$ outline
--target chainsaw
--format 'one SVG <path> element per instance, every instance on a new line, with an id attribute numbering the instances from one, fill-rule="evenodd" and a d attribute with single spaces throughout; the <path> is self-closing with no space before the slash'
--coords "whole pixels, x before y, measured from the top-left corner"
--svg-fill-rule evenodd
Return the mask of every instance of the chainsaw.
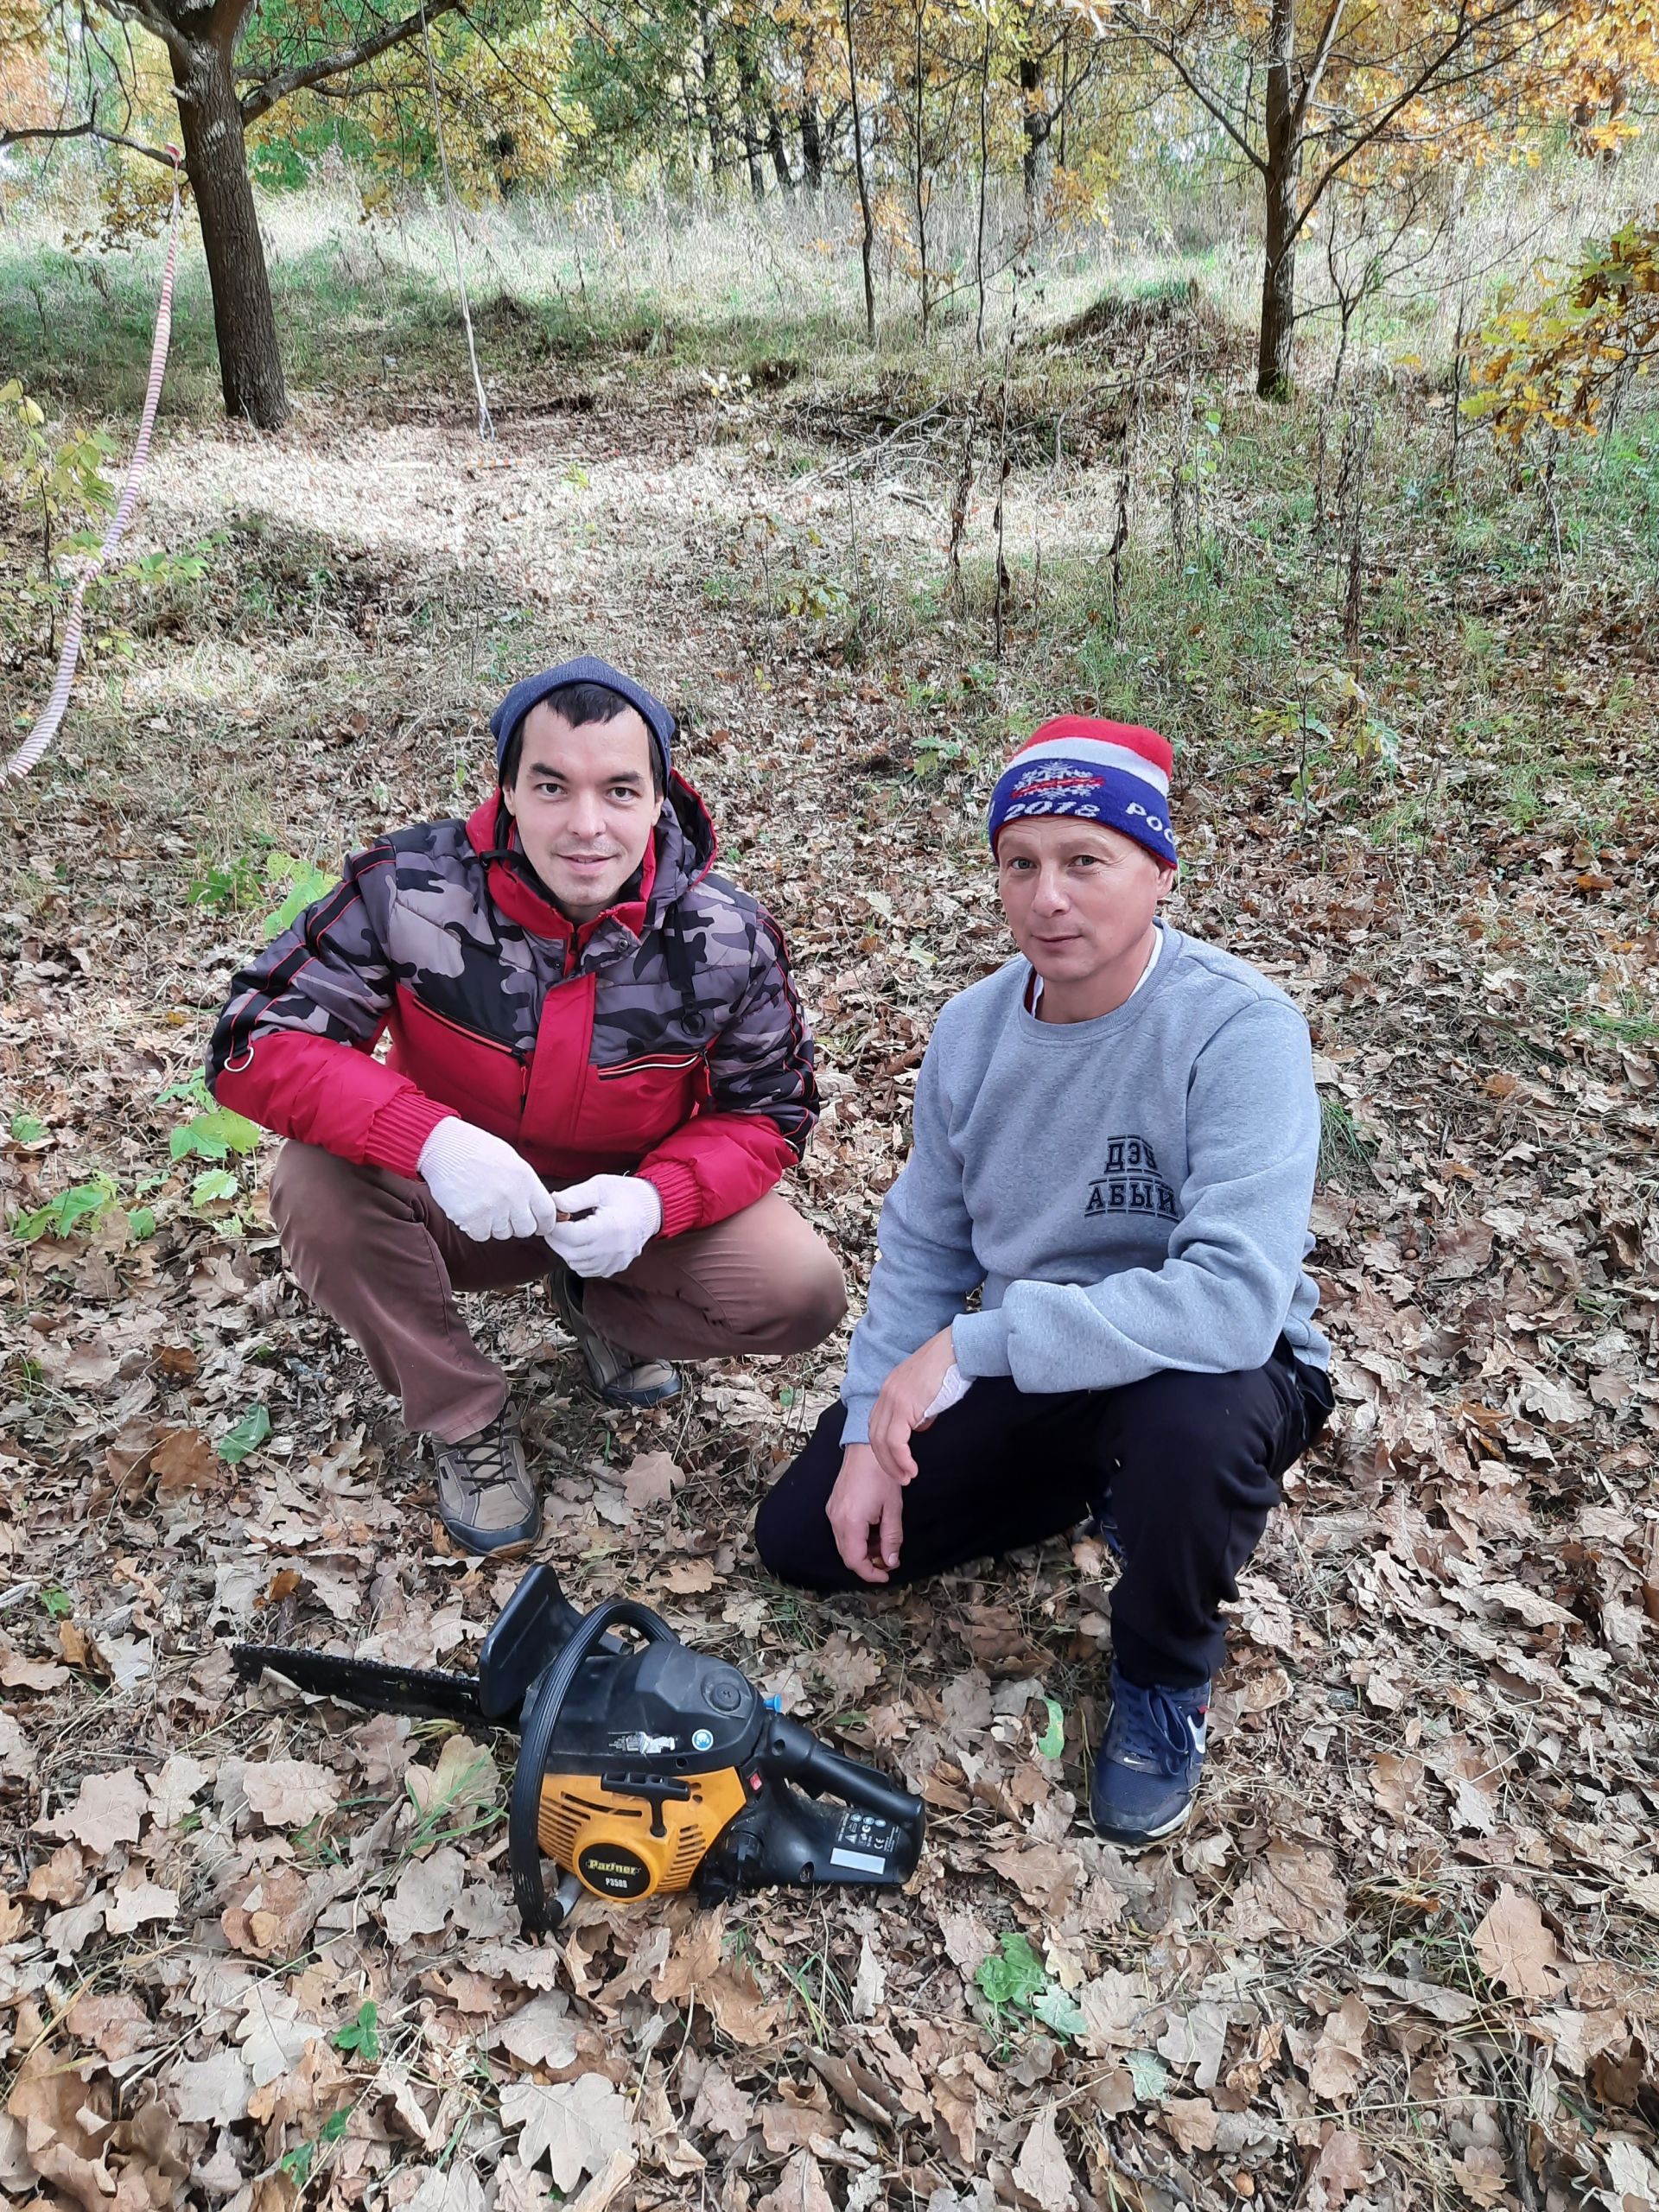
<path id="1" fill-rule="evenodd" d="M 782 1715 L 734 1666 L 690 1650 L 655 1612 L 630 1600 L 608 1601 L 584 1617 L 563 1594 L 553 1569 L 542 1564 L 528 1572 L 485 1638 L 475 1676 L 287 1648 L 238 1643 L 232 1648 L 237 1671 L 250 1680 L 268 1668 L 302 1690 L 372 1710 L 519 1730 L 521 1740 L 509 1804 L 509 1858 L 517 1903 L 527 1931 L 554 1929 L 583 1892 L 613 1901 L 690 1891 L 709 1904 L 772 1885 L 898 1887 L 915 1871 L 925 1823 L 923 1803 L 869 1768 L 826 1747 L 804 1726 Z M 563 1875 L 550 1897 L 543 1877 L 543 1853 Z M 631 1647 L 617 1631 L 643 1639 Z"/>

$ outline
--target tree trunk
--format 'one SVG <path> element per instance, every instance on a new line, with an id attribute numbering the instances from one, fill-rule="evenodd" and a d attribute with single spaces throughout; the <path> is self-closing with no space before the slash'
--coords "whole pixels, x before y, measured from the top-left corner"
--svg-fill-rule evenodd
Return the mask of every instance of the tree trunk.
<path id="1" fill-rule="evenodd" d="M 247 168 L 243 122 L 232 78 L 233 51 L 244 10 L 220 8 L 210 18 L 204 35 L 190 39 L 187 52 L 170 48 L 187 173 L 194 196 L 209 274 L 224 399 L 227 413 L 270 430 L 282 426 L 289 411 L 264 250 Z"/>
<path id="2" fill-rule="evenodd" d="M 803 182 L 813 194 L 821 191 L 823 183 L 823 151 L 820 118 L 816 98 L 809 94 L 802 100 L 798 118 L 802 155 Z"/>
<path id="3" fill-rule="evenodd" d="M 744 146 L 746 163 L 753 200 L 758 203 L 765 200 L 766 186 L 760 145 L 751 118 L 746 108 L 741 118 L 741 134 Z"/>
<path id="4" fill-rule="evenodd" d="M 990 16 L 988 10 L 982 29 L 982 45 L 978 99 L 979 146 L 975 268 L 977 301 L 976 328 L 976 353 L 983 353 L 986 296 L 984 249 L 988 157 L 988 92 L 990 54 Z"/>
<path id="5" fill-rule="evenodd" d="M 1069 22 L 1062 34 L 1061 48 L 1061 76 L 1058 134 L 1058 166 L 1062 171 L 1067 168 L 1067 112 L 1070 102 L 1069 68 Z"/>
<path id="6" fill-rule="evenodd" d="M 1265 242 L 1258 358 L 1258 395 L 1267 399 L 1283 400 L 1291 397 L 1295 294 L 1295 248 L 1297 182 L 1300 147 L 1295 117 L 1293 67 L 1294 43 L 1294 0 L 1272 0 L 1265 94 Z"/>
<path id="7" fill-rule="evenodd" d="M 699 7 L 700 57 L 702 79 L 705 121 L 709 140 L 711 177 L 718 179 L 723 166 L 723 132 L 718 84 L 717 62 L 711 22 L 706 5 Z"/>
<path id="8" fill-rule="evenodd" d="M 740 32 L 736 43 L 737 64 L 739 80 L 741 129 L 752 196 L 757 203 L 764 200 L 766 191 L 760 140 L 755 119 L 760 90 L 753 55 L 747 39 Z"/>
<path id="9" fill-rule="evenodd" d="M 873 267 L 874 226 L 865 162 L 851 0 L 842 0 L 852 114 L 853 143 L 857 187 L 862 219 L 861 256 L 868 342 L 875 345 L 875 309 Z"/>
<path id="10" fill-rule="evenodd" d="M 1026 142 L 1023 157 L 1024 207 L 1027 226 L 1034 231 L 1039 220 L 1047 194 L 1048 142 L 1052 124 L 1042 91 L 1043 63 L 1040 55 L 1022 54 L 1019 66 L 1019 79 L 1022 101 L 1022 127 Z"/>
<path id="11" fill-rule="evenodd" d="M 915 207 L 919 277 L 920 327 L 924 341 L 929 337 L 931 305 L 931 289 L 927 227 L 928 194 L 925 133 L 923 0 L 915 0 L 913 13 L 914 48 L 913 51 L 912 185 Z"/>
<path id="12" fill-rule="evenodd" d="M 779 187 L 786 192 L 793 192 L 795 181 L 789 162 L 781 122 L 774 105 L 769 99 L 766 104 L 766 143 Z"/>

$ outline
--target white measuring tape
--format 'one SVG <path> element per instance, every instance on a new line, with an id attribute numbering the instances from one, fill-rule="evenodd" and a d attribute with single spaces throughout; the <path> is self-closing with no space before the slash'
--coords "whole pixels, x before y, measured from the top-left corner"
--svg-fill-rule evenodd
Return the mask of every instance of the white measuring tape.
<path id="1" fill-rule="evenodd" d="M 81 571 L 70 601 L 63 644 L 51 693 L 31 732 L 5 763 L 3 775 L 21 779 L 38 763 L 59 730 L 68 705 L 82 642 L 84 596 L 93 582 L 104 572 L 131 521 L 146 461 L 168 359 L 181 218 L 180 177 L 181 150 L 171 144 L 166 149 L 173 162 L 173 188 L 166 253 L 146 393 L 137 436 L 119 500 L 97 556 Z"/>

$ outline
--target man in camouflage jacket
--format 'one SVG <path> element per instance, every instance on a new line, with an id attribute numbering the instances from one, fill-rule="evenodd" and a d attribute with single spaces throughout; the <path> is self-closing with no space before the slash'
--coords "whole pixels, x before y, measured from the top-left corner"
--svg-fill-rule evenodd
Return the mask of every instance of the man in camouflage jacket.
<path id="1" fill-rule="evenodd" d="M 547 1277 L 601 1394 L 614 1403 L 652 1404 L 678 1389 L 671 1358 L 804 1350 L 832 1332 L 845 1308 L 840 1266 L 774 1186 L 804 1147 L 817 1111 L 811 1046 L 777 926 L 753 898 L 711 871 L 715 838 L 702 800 L 671 766 L 674 717 L 649 691 L 587 656 L 517 684 L 493 717 L 500 783 L 472 816 L 395 832 L 349 859 L 342 882 L 237 974 L 211 1046 L 208 1077 L 217 1099 L 287 1137 L 271 1181 L 271 1211 L 289 1267 L 309 1294 L 355 1338 L 412 1427 L 434 1440 L 441 1516 L 464 1549 L 502 1551 L 534 1539 L 540 1515 L 504 1376 L 470 1339 L 453 1294 Z"/>

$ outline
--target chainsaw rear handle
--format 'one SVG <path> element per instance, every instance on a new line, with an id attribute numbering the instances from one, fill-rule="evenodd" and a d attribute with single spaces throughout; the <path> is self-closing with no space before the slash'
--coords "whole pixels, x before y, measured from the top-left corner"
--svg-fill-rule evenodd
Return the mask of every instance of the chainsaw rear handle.
<path id="1" fill-rule="evenodd" d="M 509 1859 L 517 1901 L 526 1931 L 541 1932 L 558 1923 L 563 1910 L 550 1910 L 543 1880 L 538 1823 L 543 1781 L 563 1703 L 582 1664 L 613 1626 L 632 1627 L 652 1642 L 679 1641 L 657 1614 L 631 1600 L 613 1600 L 601 1605 L 575 1626 L 532 1696 L 525 1719 L 520 1751 L 515 1771 L 509 1808 Z"/>
<path id="2" fill-rule="evenodd" d="M 826 1747 L 802 1725 L 781 1716 L 773 1721 L 764 1748 L 763 1759 L 778 1778 L 795 1783 L 812 1797 L 830 1794 L 846 1804 L 868 1811 L 919 1836 L 925 1819 L 925 1808 L 918 1798 L 893 1785 L 875 1771 Z"/>

